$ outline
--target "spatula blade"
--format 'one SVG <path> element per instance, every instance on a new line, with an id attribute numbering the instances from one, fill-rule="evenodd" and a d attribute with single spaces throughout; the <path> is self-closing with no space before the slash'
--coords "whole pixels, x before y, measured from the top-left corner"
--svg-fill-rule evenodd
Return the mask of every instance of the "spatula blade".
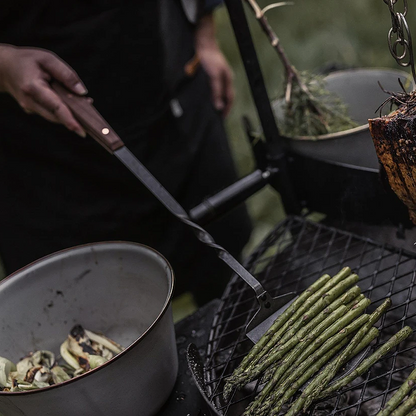
<path id="1" fill-rule="evenodd" d="M 272 303 L 268 309 L 260 308 L 247 326 L 246 331 L 246 335 L 252 342 L 256 344 L 260 339 L 267 331 L 271 326 L 276 319 L 292 304 L 297 297 L 294 292 L 291 292 L 272 299 Z"/>

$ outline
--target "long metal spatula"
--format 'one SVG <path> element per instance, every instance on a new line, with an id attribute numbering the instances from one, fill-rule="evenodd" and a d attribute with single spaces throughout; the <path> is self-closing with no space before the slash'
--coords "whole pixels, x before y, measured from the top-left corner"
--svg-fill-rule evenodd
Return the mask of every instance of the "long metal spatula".
<path id="1" fill-rule="evenodd" d="M 120 138 L 95 108 L 88 98 L 74 95 L 59 83 L 53 82 L 52 87 L 70 109 L 74 116 L 88 133 L 107 150 L 118 158 L 168 210 L 181 221 L 191 227 L 199 240 L 216 251 L 219 258 L 223 261 L 254 290 L 260 307 L 245 329 L 247 337 L 256 343 L 269 328 L 274 321 L 296 296 L 293 292 L 285 294 L 272 298 L 259 282 L 226 250 L 215 242 L 212 236 L 197 224 L 192 221 L 184 209 L 129 150 Z"/>

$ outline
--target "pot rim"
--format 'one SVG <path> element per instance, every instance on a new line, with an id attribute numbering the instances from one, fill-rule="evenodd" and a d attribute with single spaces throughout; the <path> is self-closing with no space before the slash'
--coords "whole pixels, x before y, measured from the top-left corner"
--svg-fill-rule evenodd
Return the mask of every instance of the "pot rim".
<path id="1" fill-rule="evenodd" d="M 108 241 L 83 244 L 60 250 L 40 258 L 32 262 L 11 274 L 0 281 L 0 287 L 2 283 L 11 279 L 16 275 L 43 261 L 60 255 L 69 251 L 91 247 L 115 244 L 123 244 L 141 247 L 153 252 L 165 262 L 171 275 L 171 284 L 164 304 L 159 314 L 148 328 L 133 342 L 121 352 L 103 364 L 97 367 L 75 377 L 57 384 L 32 390 L 12 392 L 8 392 L 0 391 L 0 396 L 24 395 L 40 393 L 65 386 L 82 378 L 86 377 L 103 369 L 130 351 L 134 347 L 139 344 L 164 316 L 171 303 L 173 295 L 175 283 L 175 277 L 173 269 L 167 259 L 159 252 L 153 248 L 144 244 L 133 242 L 117 240 L 112 241 Z"/>
<path id="2" fill-rule="evenodd" d="M 353 128 L 333 133 L 331 133 L 315 136 L 295 136 L 291 137 L 285 136 L 285 138 L 289 140 L 302 141 L 315 141 L 332 139 L 341 138 L 348 135 L 353 134 L 364 131 L 369 130 L 369 126 L 367 122 L 367 124 L 363 124 Z M 414 83 L 411 79 L 411 74 L 403 70 L 385 67 L 362 67 L 360 68 L 354 68 L 335 71 L 332 72 L 325 77 L 325 79 L 331 78 L 335 78 L 344 74 L 347 73 L 367 72 L 368 73 L 376 71 L 388 72 L 400 74 L 409 78 L 414 89 L 415 86 Z"/>

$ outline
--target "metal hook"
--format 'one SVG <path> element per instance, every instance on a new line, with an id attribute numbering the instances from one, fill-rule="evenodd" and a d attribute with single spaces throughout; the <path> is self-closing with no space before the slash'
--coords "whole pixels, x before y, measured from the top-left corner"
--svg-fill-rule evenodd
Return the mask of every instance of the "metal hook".
<path id="1" fill-rule="evenodd" d="M 392 22 L 392 26 L 388 33 L 388 44 L 390 52 L 393 57 L 400 66 L 405 67 L 410 66 L 412 73 L 414 82 L 416 83 L 416 74 L 411 34 L 405 17 L 406 17 L 408 10 L 408 0 L 403 0 L 403 12 L 395 12 L 395 6 L 398 0 L 383 0 L 388 6 L 391 14 Z M 399 45 L 403 49 L 399 53 Z M 396 39 L 394 39 L 394 35 L 396 35 Z"/>

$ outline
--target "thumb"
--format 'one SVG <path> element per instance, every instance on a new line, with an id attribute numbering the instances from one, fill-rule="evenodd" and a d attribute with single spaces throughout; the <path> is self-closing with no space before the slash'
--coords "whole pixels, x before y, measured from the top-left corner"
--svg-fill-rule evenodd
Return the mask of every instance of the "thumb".
<path id="1" fill-rule="evenodd" d="M 40 64 L 44 70 L 48 72 L 53 78 L 65 85 L 68 89 L 76 94 L 80 95 L 84 95 L 88 92 L 85 86 L 74 70 L 67 64 L 55 55 L 48 53 L 45 58 L 40 61 Z"/>

